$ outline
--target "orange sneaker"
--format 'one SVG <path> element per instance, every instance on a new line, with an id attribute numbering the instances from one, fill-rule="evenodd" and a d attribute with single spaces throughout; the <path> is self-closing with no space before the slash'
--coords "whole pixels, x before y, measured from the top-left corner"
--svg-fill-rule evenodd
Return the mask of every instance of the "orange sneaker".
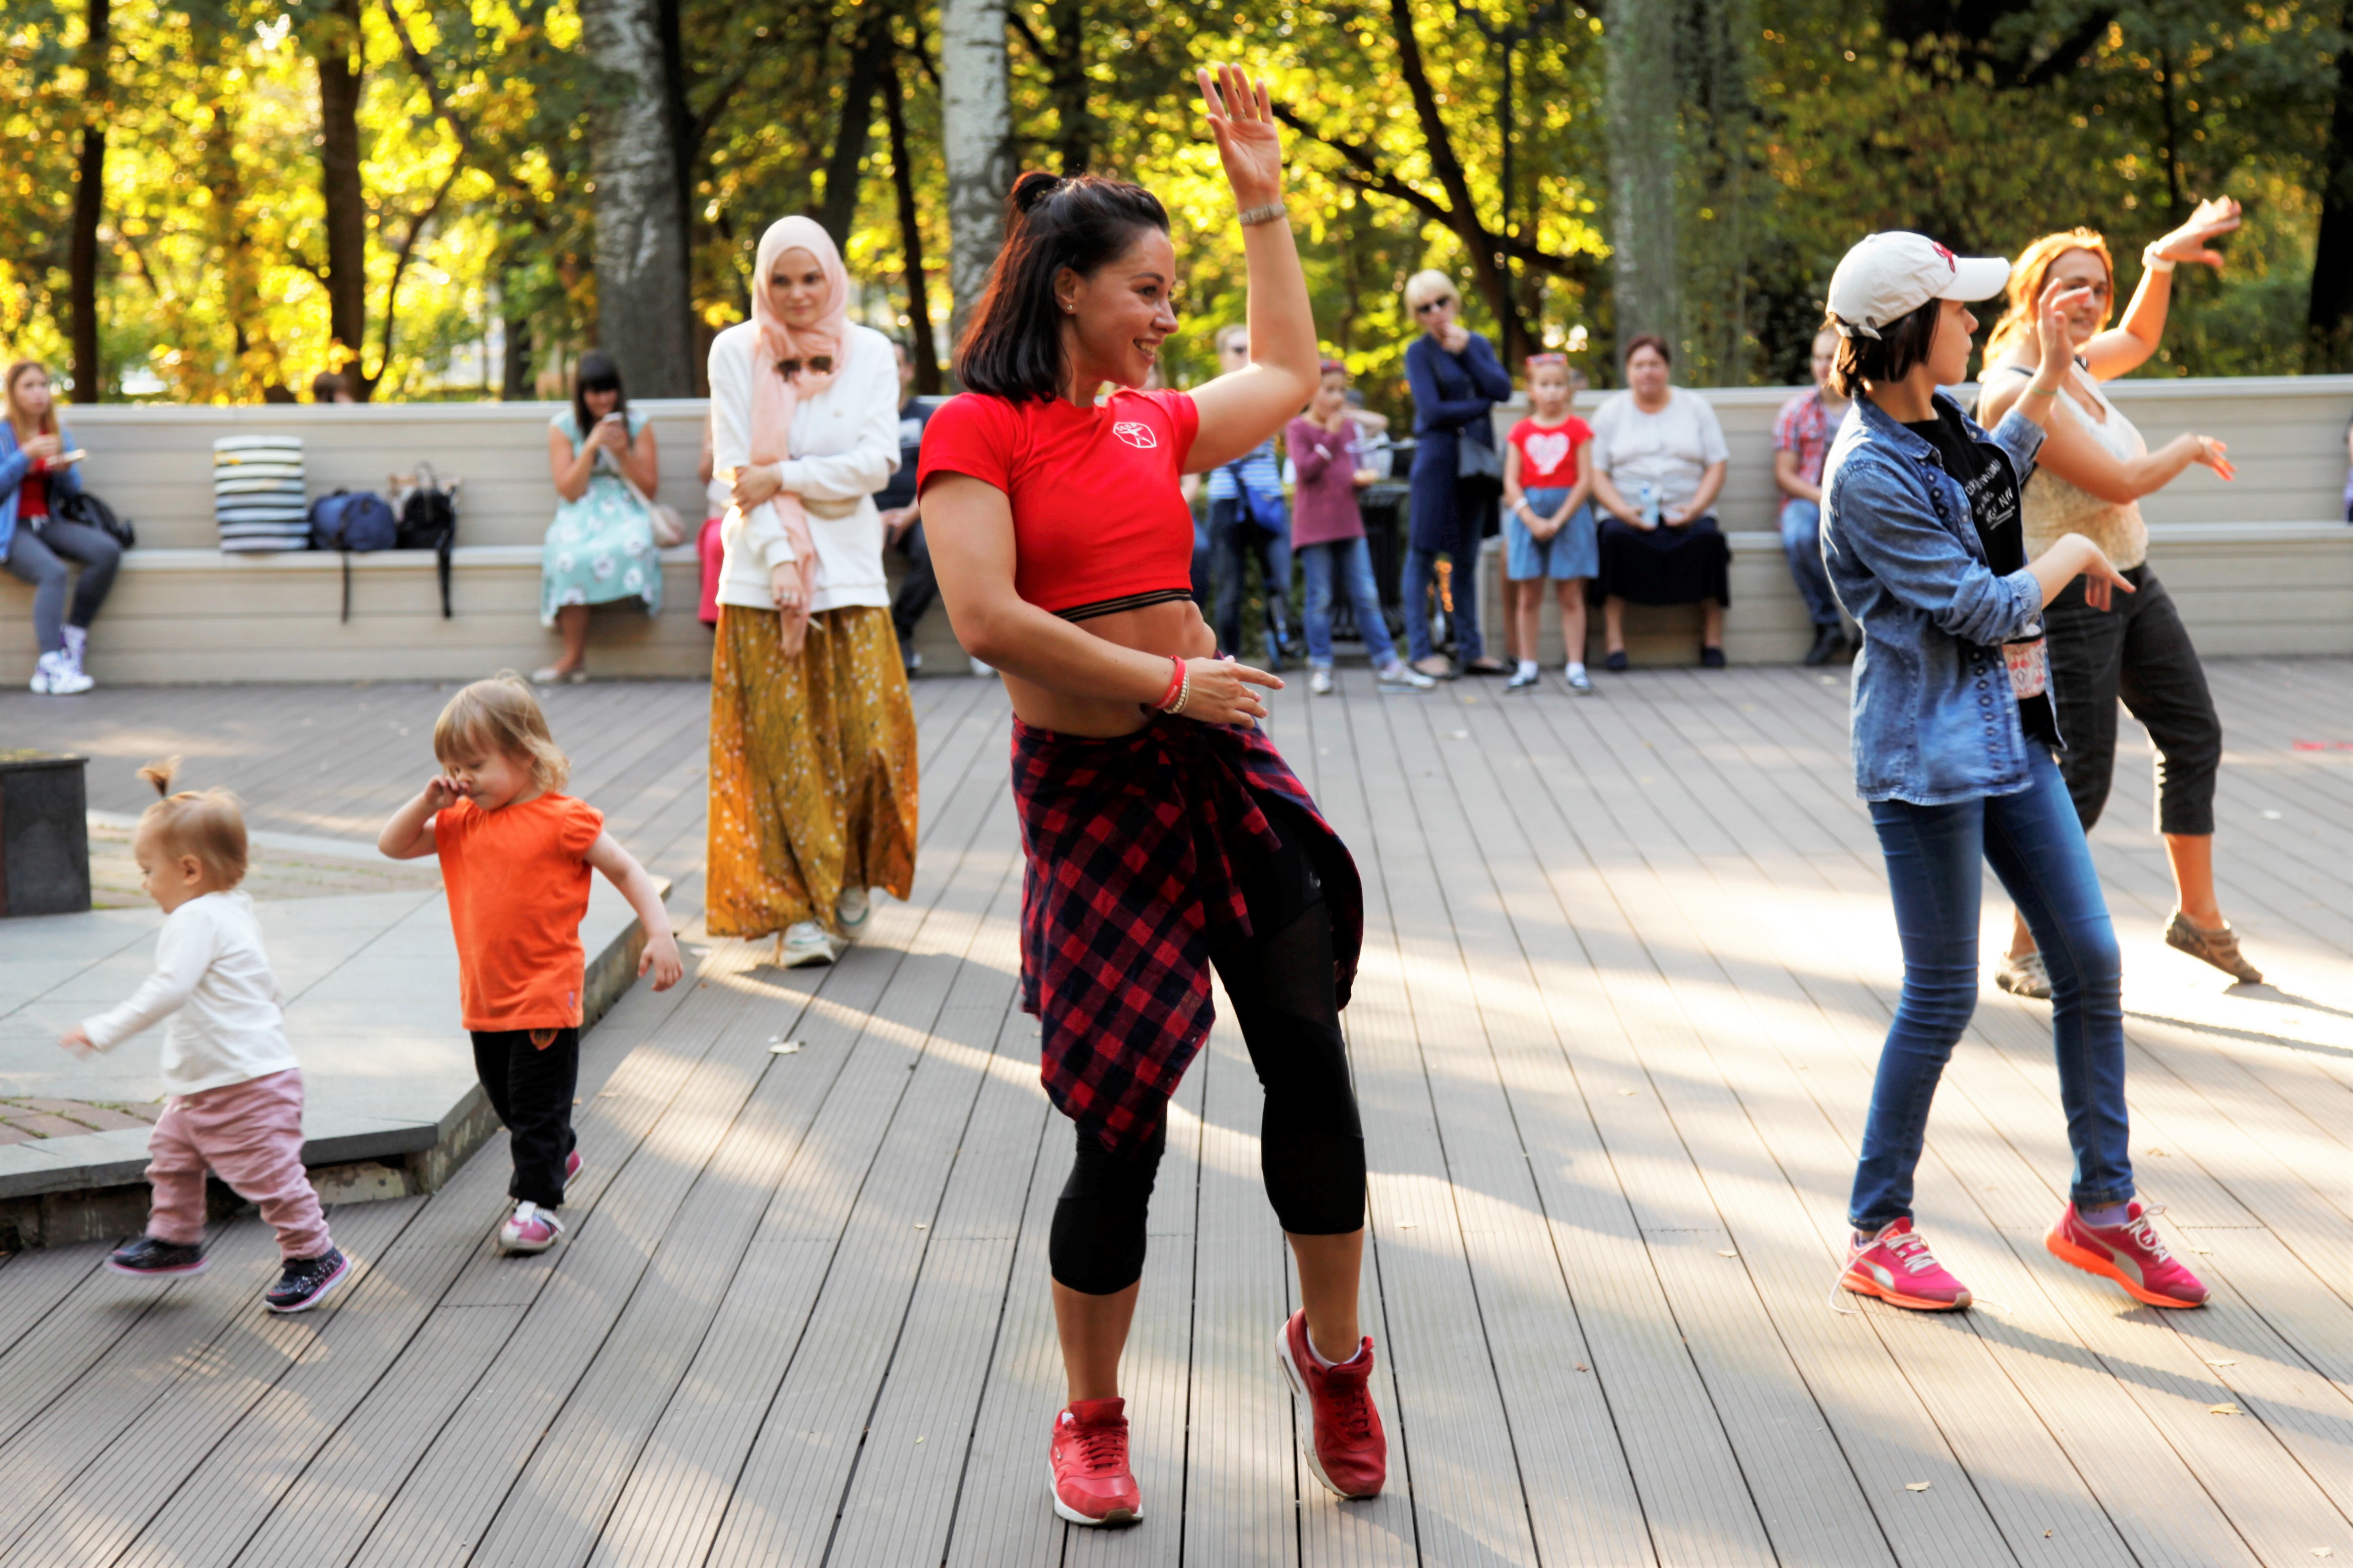
<path id="1" fill-rule="evenodd" d="M 1848 1292 L 1875 1296 L 1898 1307 L 1918 1310 L 1945 1310 L 1968 1307 L 1973 1300 L 1970 1290 L 1938 1264 L 1925 1239 L 1916 1234 L 1909 1215 L 1891 1222 L 1868 1241 L 1850 1241 L 1845 1266 L 1838 1283 Z"/>
<path id="2" fill-rule="evenodd" d="M 1142 1519 L 1140 1491 L 1129 1466 L 1128 1425 L 1124 1416 L 1124 1399 L 1075 1401 L 1057 1415 L 1050 1455 L 1053 1505 L 1057 1514 L 1069 1522 L 1084 1526 L 1118 1526 L 1136 1523 Z"/>
<path id="3" fill-rule="evenodd" d="M 2137 1202 L 2129 1205 L 2125 1225 L 2098 1227 L 2084 1222 L 2071 1202 L 2045 1237 L 2046 1249 L 2055 1257 L 2084 1271 L 2114 1280 L 2137 1300 L 2162 1308 L 2189 1308 L 2205 1304 L 2209 1292 L 2198 1277 L 2171 1256 L 2148 1222 L 2163 1210 L 2162 1205 L 2146 1206 Z"/>

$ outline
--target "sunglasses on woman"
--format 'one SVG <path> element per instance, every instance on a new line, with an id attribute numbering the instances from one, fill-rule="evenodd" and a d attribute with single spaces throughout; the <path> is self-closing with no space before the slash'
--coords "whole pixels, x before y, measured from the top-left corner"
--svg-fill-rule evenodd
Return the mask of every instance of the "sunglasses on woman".
<path id="1" fill-rule="evenodd" d="M 1441 298 L 1425 301 L 1414 307 L 1415 314 L 1419 315 L 1427 314 L 1453 302 L 1451 299 Z"/>
<path id="2" fill-rule="evenodd" d="M 797 358 L 787 358 L 777 361 L 775 367 L 779 374 L 788 380 L 796 379 L 805 367 L 814 374 L 822 375 L 832 373 L 834 363 L 831 356 L 821 354 L 809 357 L 806 362 Z"/>

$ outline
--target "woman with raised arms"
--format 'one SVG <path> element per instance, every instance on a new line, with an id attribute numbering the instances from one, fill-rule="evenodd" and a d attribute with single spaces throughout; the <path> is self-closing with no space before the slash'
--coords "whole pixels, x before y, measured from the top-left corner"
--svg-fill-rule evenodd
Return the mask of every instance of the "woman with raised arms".
<path id="1" fill-rule="evenodd" d="M 1352 859 L 1256 722 L 1279 678 L 1219 657 L 1191 595 L 1192 522 L 1178 483 L 1256 448 L 1316 392 L 1320 357 L 1307 290 L 1282 201 L 1281 142 L 1265 87 L 1229 67 L 1199 83 L 1235 202 L 1248 265 L 1250 363 L 1191 391 L 1144 391 L 1160 345 L 1178 326 L 1169 300 L 1177 268 L 1164 206 L 1148 190 L 1113 178 L 1024 174 L 1011 191 L 1006 242 L 958 355 L 964 393 L 935 414 L 925 434 L 919 490 L 943 597 L 964 647 L 1001 672 L 1014 706 L 1013 782 L 1027 860 L 1021 947 L 1024 1006 L 1041 1019 L 1042 1077 L 1050 1100 L 1076 1123 L 1077 1155 L 1053 1219 L 1049 1256 L 1069 1402 L 1055 1418 L 1050 1459 L 1055 1510 L 1078 1525 L 1131 1524 L 1142 1517 L 1117 1375 L 1144 1268 L 1147 1204 L 1166 1138 L 1167 1101 L 1210 1026 L 1209 969 L 1222 978 L 1265 1094 L 1261 1157 L 1268 1194 L 1289 1238 L 1303 1305 L 1278 1331 L 1280 1364 L 1313 1409 L 1303 1454 L 1319 1479 L 1340 1497 L 1372 1497 L 1386 1479 L 1386 1437 L 1369 1390 L 1374 1354 L 1356 1321 L 1366 1189 L 1363 1140 L 1338 1022 L 1361 946 L 1362 893 Z"/>

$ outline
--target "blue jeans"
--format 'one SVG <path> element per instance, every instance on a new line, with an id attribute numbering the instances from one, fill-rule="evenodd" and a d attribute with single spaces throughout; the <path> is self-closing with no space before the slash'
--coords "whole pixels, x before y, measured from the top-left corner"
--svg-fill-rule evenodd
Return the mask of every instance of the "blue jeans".
<path id="1" fill-rule="evenodd" d="M 1786 500 L 1779 512 L 1779 530 L 1789 569 L 1812 624 L 1818 627 L 1839 627 L 1842 623 L 1838 604 L 1830 584 L 1820 544 L 1820 504 L 1793 498 Z"/>
<path id="2" fill-rule="evenodd" d="M 1409 546 L 1403 566 L 1403 605 L 1409 658 L 1419 661 L 1432 655 L 1429 606 L 1438 557 L 1444 552 L 1454 563 L 1451 574 L 1452 620 L 1458 658 L 1465 662 L 1483 657 L 1483 647 L 1478 616 L 1478 548 L 1475 542 L 1468 550 L 1440 552 Z"/>
<path id="3" fill-rule="evenodd" d="M 1280 646 L 1288 637 L 1285 613 L 1292 578 L 1289 534 L 1263 529 L 1242 515 L 1239 501 L 1220 499 L 1210 503 L 1209 530 L 1216 585 L 1213 625 L 1221 652 L 1239 656 L 1242 648 L 1241 609 L 1247 558 L 1255 553 L 1260 563 L 1270 645 L 1266 656 L 1270 664 L 1280 659 Z"/>
<path id="4" fill-rule="evenodd" d="M 1335 575 L 1351 605 L 1357 628 L 1374 668 L 1383 668 L 1395 660 L 1395 648 L 1379 604 L 1367 541 L 1360 536 L 1298 547 L 1305 575 L 1304 624 L 1309 664 L 1314 668 L 1329 668 L 1333 662 L 1331 613 Z"/>
<path id="5" fill-rule="evenodd" d="M 2081 826 L 2056 764 L 2041 747 L 2030 745 L 2028 787 L 2018 793 L 1927 807 L 1894 800 L 1869 804 L 1886 861 L 1905 963 L 1901 998 L 1883 1048 L 1850 1205 L 1850 1224 L 1867 1235 L 1912 1212 L 1913 1180 L 1933 1096 L 1942 1069 L 1971 1017 L 1978 994 L 1981 861 L 1990 865 L 2041 947 L 2052 984 L 2054 1053 L 2074 1166 L 2070 1194 L 2079 1209 L 2125 1203 L 2135 1192 L 2129 1155 L 2118 946 Z"/>

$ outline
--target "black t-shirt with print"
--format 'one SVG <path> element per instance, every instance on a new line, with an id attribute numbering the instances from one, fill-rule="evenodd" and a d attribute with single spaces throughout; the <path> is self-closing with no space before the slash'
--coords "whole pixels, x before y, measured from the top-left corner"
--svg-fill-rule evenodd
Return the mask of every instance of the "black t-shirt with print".
<path id="1" fill-rule="evenodd" d="M 878 510 L 888 510 L 911 505 L 915 500 L 921 441 L 934 407 L 913 398 L 900 410 L 899 431 L 901 463 L 882 489 L 875 493 L 874 500 Z"/>
<path id="2" fill-rule="evenodd" d="M 1973 521 L 1992 571 L 2005 577 L 2026 566 L 2020 489 L 2009 462 L 2000 450 L 1978 445 L 1954 410 L 1939 405 L 1937 419 L 1905 426 L 1936 449 L 1947 472 L 1962 483 L 1969 501 Z M 2023 734 L 2048 746 L 2059 745 L 2058 731 L 2044 674 L 2042 693 L 2018 699 Z M 2039 625 L 2031 635 L 2005 650 L 2013 657 L 2031 657 L 2046 671 Z"/>

